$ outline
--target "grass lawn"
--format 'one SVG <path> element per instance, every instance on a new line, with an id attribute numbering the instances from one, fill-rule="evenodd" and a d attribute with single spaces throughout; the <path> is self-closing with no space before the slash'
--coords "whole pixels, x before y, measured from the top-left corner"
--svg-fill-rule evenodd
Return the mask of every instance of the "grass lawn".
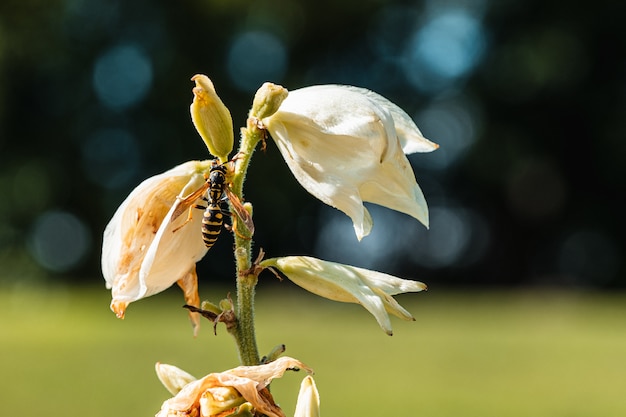
<path id="1" fill-rule="evenodd" d="M 324 300 L 286 284 L 262 286 L 257 295 L 257 336 L 262 354 L 281 342 L 287 344 L 287 353 L 314 368 L 324 416 L 525 417 L 626 416 L 626 294 L 595 293 L 534 290 L 466 292 L 432 289 L 427 293 L 398 296 L 398 300 L 416 317 L 416 322 L 404 322 L 393 317 L 394 337 L 386 336 L 363 307 Z M 0 290 L 0 393 L 2 416 L 153 416 L 169 394 L 156 379 L 153 366 L 156 361 L 174 364 L 197 376 L 238 365 L 232 341 L 222 326 L 214 337 L 209 321 L 204 321 L 200 336 L 193 339 L 178 289 L 130 305 L 125 321 L 117 320 L 108 308 L 110 294 L 103 288 L 58 290 L 25 288 L 10 290 Z M 291 373 L 272 384 L 272 393 L 288 415 L 292 415 L 302 373 Z M 216 302 L 227 293 L 225 289 L 209 297 L 209 289 L 202 288 L 203 295 Z"/>

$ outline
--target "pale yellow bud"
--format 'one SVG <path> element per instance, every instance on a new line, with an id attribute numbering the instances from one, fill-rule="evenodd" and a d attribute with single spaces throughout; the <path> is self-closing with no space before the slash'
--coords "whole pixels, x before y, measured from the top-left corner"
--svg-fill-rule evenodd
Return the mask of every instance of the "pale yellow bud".
<path id="1" fill-rule="evenodd" d="M 200 399 L 200 408 L 202 416 L 213 416 L 238 406 L 247 401 L 244 398 L 235 388 L 227 386 L 217 386 L 206 389 Z"/>
<path id="2" fill-rule="evenodd" d="M 252 108 L 249 116 L 261 119 L 273 115 L 278 109 L 289 93 L 284 87 L 272 83 L 266 82 L 259 88 L 255 94 Z"/>
<path id="3" fill-rule="evenodd" d="M 228 109 L 221 100 L 217 94 L 213 84 L 207 76 L 199 74 L 192 77 L 191 81 L 195 81 L 196 85 L 193 89 L 194 99 L 190 107 L 192 120 L 198 132 L 204 141 L 210 153 L 218 158 L 223 164 L 228 160 L 228 156 L 233 149 L 234 141 L 233 125 L 231 115 Z"/>
<path id="4" fill-rule="evenodd" d="M 155 369 L 159 379 L 168 391 L 174 395 L 181 391 L 184 386 L 191 382 L 196 380 L 196 378 L 188 373 L 175 366 L 157 362 L 155 365 Z"/>

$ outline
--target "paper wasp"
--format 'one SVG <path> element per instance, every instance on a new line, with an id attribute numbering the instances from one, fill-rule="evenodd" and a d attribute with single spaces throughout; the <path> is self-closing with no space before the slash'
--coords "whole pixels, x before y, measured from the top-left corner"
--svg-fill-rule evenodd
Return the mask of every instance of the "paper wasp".
<path id="1" fill-rule="evenodd" d="M 227 181 L 228 170 L 226 164 L 218 164 L 215 161 L 208 174 L 205 174 L 205 183 L 198 189 L 187 196 L 180 199 L 179 205 L 172 215 L 171 222 L 177 218 L 187 209 L 189 209 L 189 214 L 187 219 L 183 225 L 179 226 L 174 232 L 186 225 L 192 218 L 192 209 L 205 209 L 202 221 L 202 236 L 205 246 L 210 249 L 219 237 L 224 223 L 224 216 L 230 216 L 230 212 L 223 207 L 226 197 L 230 202 L 233 210 L 252 236 L 254 232 L 254 226 L 251 215 L 245 208 L 238 197 L 232 192 Z M 208 203 L 206 206 L 198 204 L 193 204 L 200 198 Z M 233 219 L 233 229 L 236 233 L 236 219 Z"/>

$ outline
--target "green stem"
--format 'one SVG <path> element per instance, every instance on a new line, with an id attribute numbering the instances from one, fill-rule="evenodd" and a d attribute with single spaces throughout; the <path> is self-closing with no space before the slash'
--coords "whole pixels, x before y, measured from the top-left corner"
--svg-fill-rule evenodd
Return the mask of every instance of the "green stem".
<path id="1" fill-rule="evenodd" d="M 239 358 L 242 365 L 258 365 L 260 361 L 256 340 L 254 320 L 254 305 L 255 289 L 257 282 L 257 277 L 252 271 L 252 237 L 243 231 L 234 233 L 235 245 L 235 250 L 237 293 L 237 325 L 231 331 L 236 341 L 239 353 Z M 243 184 L 249 163 L 255 148 L 259 141 L 264 137 L 264 133 L 249 119 L 247 128 L 242 129 L 240 146 L 231 187 L 233 192 L 243 202 Z M 232 212 L 233 219 L 238 215 Z"/>

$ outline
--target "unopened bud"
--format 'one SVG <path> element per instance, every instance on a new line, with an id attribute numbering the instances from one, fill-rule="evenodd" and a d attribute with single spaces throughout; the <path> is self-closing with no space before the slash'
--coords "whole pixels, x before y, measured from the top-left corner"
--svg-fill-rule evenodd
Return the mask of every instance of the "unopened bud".
<path id="1" fill-rule="evenodd" d="M 224 163 L 228 161 L 228 156 L 233 149 L 234 141 L 233 125 L 231 116 L 229 111 L 217 94 L 213 84 L 207 76 L 199 74 L 191 78 L 197 85 L 193 88 L 194 98 L 190 108 L 192 120 L 198 132 L 204 141 L 210 153 L 219 158 L 220 162 Z"/>
<path id="2" fill-rule="evenodd" d="M 159 379 L 169 392 L 175 395 L 182 390 L 183 387 L 189 383 L 196 380 L 196 378 L 188 373 L 175 366 L 157 362 L 155 365 L 156 372 Z"/>
<path id="3" fill-rule="evenodd" d="M 214 416 L 240 405 L 247 401 L 245 399 L 234 387 L 222 386 L 215 386 L 207 389 L 202 395 L 200 399 L 201 416 Z"/>
<path id="4" fill-rule="evenodd" d="M 320 417 L 320 400 L 318 391 L 315 383 L 312 377 L 309 375 L 304 378 L 302 382 L 297 401 L 294 417 Z"/>
<path id="5" fill-rule="evenodd" d="M 272 83 L 266 82 L 258 89 L 255 95 L 252 108 L 250 114 L 251 117 L 255 117 L 261 119 L 271 116 L 276 112 L 288 94 L 288 90 L 283 87 Z"/>

